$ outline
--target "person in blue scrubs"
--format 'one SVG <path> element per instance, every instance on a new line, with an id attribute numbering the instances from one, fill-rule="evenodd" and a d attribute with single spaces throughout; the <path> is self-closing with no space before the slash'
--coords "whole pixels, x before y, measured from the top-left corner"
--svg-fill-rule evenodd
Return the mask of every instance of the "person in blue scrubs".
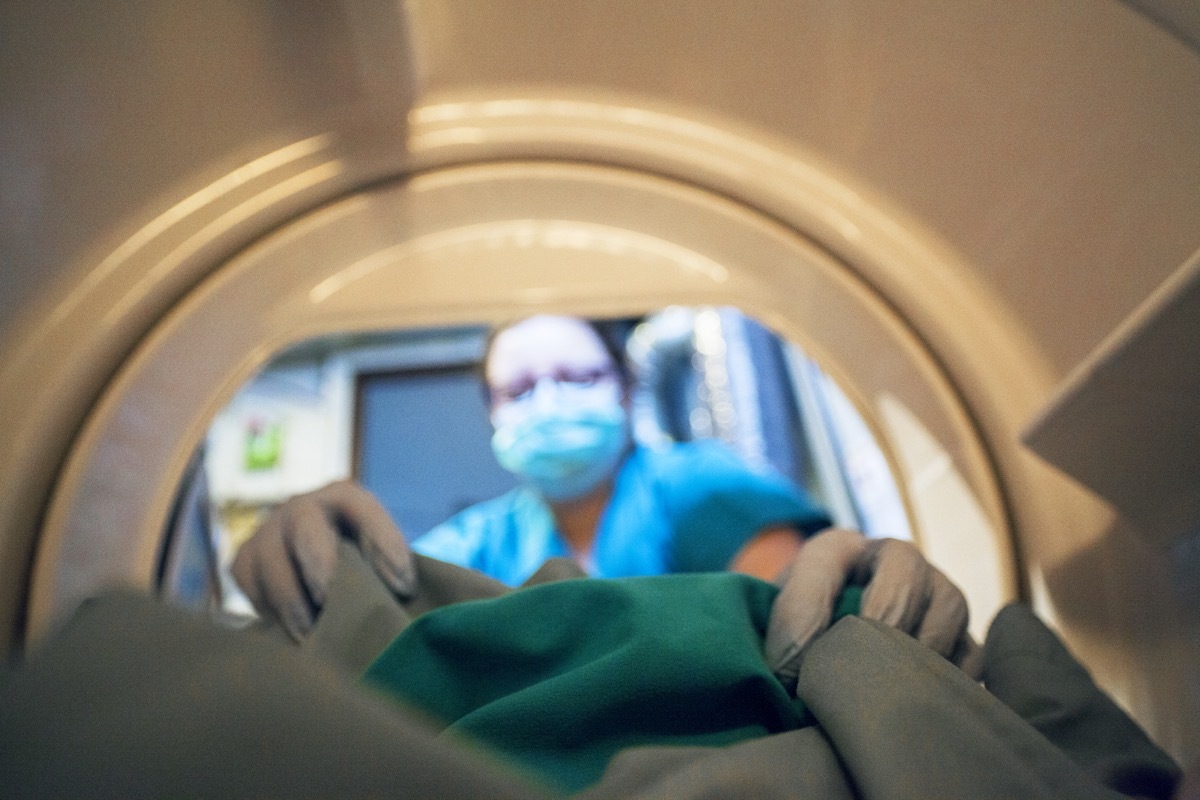
<path id="1" fill-rule="evenodd" d="M 593 576 L 614 577 L 734 569 L 774 579 L 794 553 L 797 537 L 827 527 L 831 520 L 797 487 L 777 474 L 751 469 L 720 442 L 703 441 L 648 448 L 633 444 L 629 422 L 630 382 L 621 360 L 593 325 L 573 317 L 535 316 L 498 330 L 490 340 L 484 370 L 490 417 L 495 431 L 491 445 L 499 462 L 522 480 L 522 486 L 500 497 L 469 507 L 413 543 L 416 552 L 480 571 L 511 585 L 520 585 L 550 557 L 571 557 Z"/>
<path id="2" fill-rule="evenodd" d="M 278 621 L 298 641 L 313 627 L 336 569 L 338 539 L 351 538 L 385 584 L 399 597 L 412 597 L 418 590 L 413 551 L 480 571 L 510 585 L 520 585 L 550 557 L 568 557 L 594 577 L 631 577 L 666 573 L 731 570 L 782 583 L 765 642 L 767 660 L 782 681 L 794 683 L 797 664 L 806 645 L 828 626 L 837 597 L 847 582 L 865 584 L 861 614 L 906 631 L 948 657 L 964 651 L 968 613 L 962 593 L 908 542 L 867 539 L 857 532 L 829 527 L 829 518 L 797 487 L 776 474 L 753 470 L 718 442 L 695 442 L 651 448 L 634 444 L 629 424 L 630 382 L 622 356 L 590 322 L 574 317 L 541 315 L 500 328 L 489 341 L 483 367 L 494 453 L 500 464 L 521 478 L 520 488 L 464 510 L 410 545 L 378 501 L 358 484 L 344 480 L 282 503 L 235 557 L 233 575 L 261 615 Z"/>

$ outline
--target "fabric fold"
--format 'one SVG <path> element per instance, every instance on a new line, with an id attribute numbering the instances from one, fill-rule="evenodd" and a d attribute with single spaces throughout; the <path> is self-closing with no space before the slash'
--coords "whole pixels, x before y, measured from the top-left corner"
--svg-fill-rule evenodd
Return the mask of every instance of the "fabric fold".
<path id="1" fill-rule="evenodd" d="M 734 574 L 714 573 L 628 579 L 571 581 L 535 586 L 496 600 L 450 606 L 416 620 L 367 670 L 364 680 L 445 722 L 448 734 L 484 744 L 555 786 L 578 791 L 597 780 L 617 751 L 642 744 L 723 746 L 800 727 L 804 711 L 771 674 L 762 657 L 762 639 L 777 588 L 760 580 Z"/>

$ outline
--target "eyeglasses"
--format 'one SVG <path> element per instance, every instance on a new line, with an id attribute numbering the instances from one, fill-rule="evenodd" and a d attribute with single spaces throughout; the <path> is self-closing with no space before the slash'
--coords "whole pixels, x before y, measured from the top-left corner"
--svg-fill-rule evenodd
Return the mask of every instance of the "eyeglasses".
<path id="1" fill-rule="evenodd" d="M 493 405 L 497 405 L 526 399 L 531 397 L 538 384 L 545 379 L 549 379 L 562 388 L 581 389 L 616 380 L 617 374 L 615 367 L 608 365 L 602 367 L 582 368 L 559 368 L 550 373 L 538 375 L 525 375 L 504 386 L 489 386 Z"/>

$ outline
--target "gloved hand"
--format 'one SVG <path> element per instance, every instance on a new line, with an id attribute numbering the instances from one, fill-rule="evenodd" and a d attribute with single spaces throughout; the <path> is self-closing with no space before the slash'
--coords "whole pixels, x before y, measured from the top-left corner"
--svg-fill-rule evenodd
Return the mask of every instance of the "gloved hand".
<path id="1" fill-rule="evenodd" d="M 261 616 L 279 622 L 297 641 L 311 629 L 324 601 L 336 567 L 338 536 L 354 539 L 368 561 L 390 589 L 404 599 L 416 592 L 416 576 L 412 554 L 401 531 L 373 495 L 351 481 L 339 481 L 307 494 L 293 497 L 274 510 L 263 524 L 237 552 L 231 573 Z"/>
<path id="2" fill-rule="evenodd" d="M 847 583 L 865 586 L 859 615 L 885 623 L 917 638 L 977 679 L 982 665 L 979 647 L 967 633 L 968 609 L 963 594 L 945 575 L 929 564 L 911 543 L 892 539 L 868 539 L 854 530 L 828 529 L 807 540 L 786 572 L 769 621 L 765 647 L 768 665 L 789 691 L 795 691 L 801 653 L 814 638 L 829 626 L 837 597 Z"/>

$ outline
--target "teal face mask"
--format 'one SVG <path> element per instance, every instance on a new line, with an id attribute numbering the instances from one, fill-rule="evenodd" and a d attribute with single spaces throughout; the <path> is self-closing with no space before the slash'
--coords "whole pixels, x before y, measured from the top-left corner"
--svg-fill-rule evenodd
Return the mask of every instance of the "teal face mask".
<path id="1" fill-rule="evenodd" d="M 573 500 L 586 494 L 615 472 L 620 463 L 628 442 L 626 411 L 618 401 L 594 404 L 563 403 L 545 409 L 532 404 L 516 413 L 505 414 L 506 420 L 498 424 L 492 439 L 493 451 L 500 465 L 532 484 L 549 501 Z"/>

